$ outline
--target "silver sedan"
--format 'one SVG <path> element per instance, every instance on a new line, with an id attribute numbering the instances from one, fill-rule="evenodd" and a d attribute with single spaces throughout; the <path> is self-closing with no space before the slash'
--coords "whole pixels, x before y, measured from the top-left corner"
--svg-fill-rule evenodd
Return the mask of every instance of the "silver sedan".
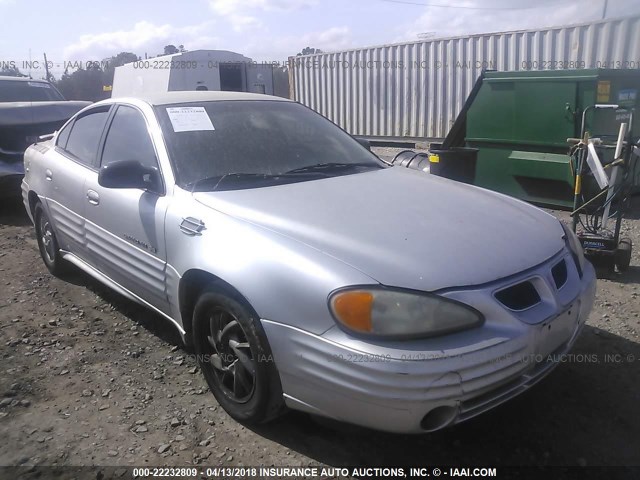
<path id="1" fill-rule="evenodd" d="M 54 275 L 72 264 L 131 299 L 150 308 L 170 321 L 195 351 L 203 373 L 216 399 L 234 419 L 248 423 L 265 422 L 290 408 L 377 429 L 395 432 L 428 432 L 469 419 L 521 393 L 549 373 L 573 345 L 590 312 L 595 294 L 595 276 L 574 234 L 546 212 L 503 195 L 407 169 L 389 166 L 328 120 L 295 102 L 261 95 L 215 92 L 173 92 L 145 99 L 116 98 L 94 104 L 77 113 L 51 140 L 31 146 L 25 154 L 26 175 L 22 185 L 25 206 L 34 222 L 42 260 Z"/>

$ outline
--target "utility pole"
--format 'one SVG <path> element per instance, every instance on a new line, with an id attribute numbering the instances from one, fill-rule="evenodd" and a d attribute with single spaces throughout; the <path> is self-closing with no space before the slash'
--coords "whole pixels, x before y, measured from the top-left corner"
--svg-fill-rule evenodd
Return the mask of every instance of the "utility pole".
<path id="1" fill-rule="evenodd" d="M 47 59 L 46 54 L 45 52 L 44 55 L 44 60 L 46 76 L 46 79 L 49 83 L 50 79 L 50 76 Z"/>
<path id="2" fill-rule="evenodd" d="M 603 21 L 606 17 L 607 8 L 608 4 L 608 0 L 604 0 L 604 2 L 602 14 L 602 19 Z"/>

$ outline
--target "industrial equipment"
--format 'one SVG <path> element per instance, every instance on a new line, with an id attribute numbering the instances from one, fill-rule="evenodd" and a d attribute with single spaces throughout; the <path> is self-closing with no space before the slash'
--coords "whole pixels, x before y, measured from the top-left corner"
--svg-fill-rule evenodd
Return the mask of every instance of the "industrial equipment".
<path id="1" fill-rule="evenodd" d="M 595 104 L 584 109 L 580 138 L 567 138 L 568 143 L 573 145 L 570 156 L 574 170 L 575 179 L 574 202 L 572 216 L 572 226 L 580 241 L 585 254 L 601 274 L 608 275 L 617 267 L 619 271 L 625 271 L 628 267 L 631 259 L 632 241 L 627 238 L 620 238 L 622 220 L 624 212 L 628 206 L 632 189 L 636 179 L 636 169 L 638 161 L 638 138 L 632 136 L 634 108 L 624 109 L 618 104 Z M 599 111 L 613 110 L 617 112 L 616 118 L 621 121 L 617 139 L 613 144 L 610 138 L 585 131 L 585 117 L 590 110 Z M 592 177 L 600 189 L 599 193 L 589 199 L 582 192 L 583 178 Z M 600 158 L 608 150 L 614 152 L 611 162 L 603 164 Z M 611 213 L 612 205 L 616 210 Z"/>

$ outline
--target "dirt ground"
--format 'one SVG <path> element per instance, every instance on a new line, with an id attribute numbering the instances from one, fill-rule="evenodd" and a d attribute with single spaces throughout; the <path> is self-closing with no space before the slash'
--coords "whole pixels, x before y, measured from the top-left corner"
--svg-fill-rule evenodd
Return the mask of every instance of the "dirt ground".
<path id="1" fill-rule="evenodd" d="M 168 322 L 105 288 L 80 271 L 61 279 L 49 275 L 39 256 L 33 230 L 19 201 L 3 201 L 0 207 L 0 434 L 0 465 L 287 465 L 421 465 L 454 464 L 495 466 L 510 465 L 640 465 L 640 347 L 638 333 L 640 329 L 640 209 L 635 208 L 625 226 L 636 246 L 630 270 L 610 280 L 599 280 L 596 304 L 585 330 L 572 353 L 576 354 L 532 390 L 480 417 L 441 432 L 417 436 L 393 435 L 319 423 L 305 414 L 292 412 L 272 424 L 248 429 L 229 418 L 212 397 L 195 363 Z"/>

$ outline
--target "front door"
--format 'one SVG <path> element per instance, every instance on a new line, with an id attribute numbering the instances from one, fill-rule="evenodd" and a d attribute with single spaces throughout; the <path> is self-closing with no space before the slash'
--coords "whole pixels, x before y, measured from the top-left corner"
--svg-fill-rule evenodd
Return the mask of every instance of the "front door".
<path id="1" fill-rule="evenodd" d="M 101 187 L 98 182 L 98 172 L 88 175 L 85 185 L 87 204 L 85 212 L 86 222 L 87 248 L 92 262 L 104 273 L 116 282 L 163 312 L 170 313 L 165 285 L 166 252 L 165 248 L 164 225 L 167 202 L 163 186 L 160 191 L 130 188 L 116 189 Z M 146 120 L 142 112 L 132 106 L 118 105 L 107 131 L 100 157 L 100 166 L 123 160 L 136 160 L 144 165 L 159 169 L 155 147 L 149 134 Z"/>

